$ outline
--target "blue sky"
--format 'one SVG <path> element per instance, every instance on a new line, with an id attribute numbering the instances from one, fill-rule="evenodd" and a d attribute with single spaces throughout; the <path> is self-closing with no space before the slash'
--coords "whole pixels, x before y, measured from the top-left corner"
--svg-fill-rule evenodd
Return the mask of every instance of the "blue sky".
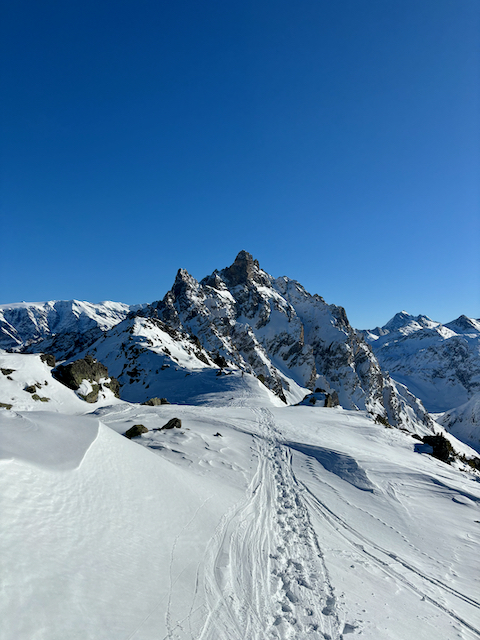
<path id="1" fill-rule="evenodd" d="M 0 303 L 54 299 L 117 300 L 132 303 L 159 300 L 171 286 L 179 266 L 199 279 L 232 263 L 239 250 L 246 249 L 274 276 L 287 275 L 330 302 L 344 306 L 353 325 L 360 328 L 379 326 L 402 309 L 446 322 L 462 314 L 480 318 L 480 135 L 479 130 L 480 4 L 475 0 L 212 1 L 17 1 L 4 4 L 1 22 L 1 203 Z"/>

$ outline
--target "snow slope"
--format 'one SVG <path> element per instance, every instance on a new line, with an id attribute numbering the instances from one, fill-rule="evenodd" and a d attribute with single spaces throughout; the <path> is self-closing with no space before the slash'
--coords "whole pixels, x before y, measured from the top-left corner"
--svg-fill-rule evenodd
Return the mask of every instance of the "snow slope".
<path id="1" fill-rule="evenodd" d="M 2 580 L 0 607 L 3 640 L 59 640 L 63 638 L 101 640 L 216 639 L 341 639 L 353 634 L 368 640 L 432 640 L 471 639 L 480 637 L 479 560 L 477 549 L 480 538 L 480 485 L 475 478 L 420 452 L 419 443 L 408 434 L 376 424 L 363 412 L 300 406 L 274 406 L 269 395 L 255 401 L 247 388 L 230 399 L 213 394 L 202 406 L 182 405 L 142 406 L 119 402 L 112 406 L 95 407 L 89 416 L 68 416 L 61 413 L 0 411 L 0 494 L 1 498 L 0 573 Z M 150 431 L 131 442 L 119 435 L 135 424 L 144 424 Z M 182 419 L 182 429 L 159 430 L 172 416 Z"/>
<path id="2" fill-rule="evenodd" d="M 444 413 L 438 418 L 438 422 L 450 433 L 460 440 L 466 443 L 480 453 L 480 393 L 476 393 L 467 403 L 452 409 Z"/>

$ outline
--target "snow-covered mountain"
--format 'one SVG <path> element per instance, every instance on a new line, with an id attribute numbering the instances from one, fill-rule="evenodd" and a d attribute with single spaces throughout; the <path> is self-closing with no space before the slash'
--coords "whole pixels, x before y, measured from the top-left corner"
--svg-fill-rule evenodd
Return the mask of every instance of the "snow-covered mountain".
<path id="1" fill-rule="evenodd" d="M 29 353 L 48 352 L 60 359 L 76 359 L 90 353 L 109 368 L 111 374 L 119 379 L 122 399 L 142 402 L 153 395 L 188 402 L 211 386 L 200 381 L 227 369 L 254 375 L 282 401 L 295 405 L 309 392 L 322 392 L 337 397 L 345 409 L 365 410 L 394 426 L 421 432 L 433 429 L 433 424 L 422 403 L 436 413 L 463 404 L 480 388 L 479 322 L 462 317 L 445 327 L 424 316 L 413 317 L 402 311 L 383 327 L 363 333 L 352 328 L 342 307 L 326 303 L 319 295 L 311 295 L 297 282 L 286 277 L 274 278 L 263 270 L 250 254 L 242 250 L 232 265 L 198 281 L 181 268 L 178 272 L 173 287 L 159 302 L 135 307 L 109 302 L 96 305 L 74 301 L 0 306 L 0 348 Z"/>
<path id="2" fill-rule="evenodd" d="M 338 396 L 341 405 L 348 409 L 366 410 L 392 425 L 421 433 L 432 430 L 433 423 L 421 403 L 403 386 L 395 382 L 383 372 L 365 340 L 350 325 L 343 308 L 328 304 L 318 295 L 311 295 L 297 282 L 284 277 L 276 279 L 264 272 L 250 254 L 241 251 L 232 265 L 198 282 L 183 269 L 179 270 L 172 288 L 161 301 L 146 306 L 107 332 L 86 350 L 108 367 L 110 373 L 121 381 L 121 398 L 141 402 L 154 395 L 188 401 L 194 391 L 203 387 L 199 380 L 230 370 L 254 375 L 281 400 L 290 404 L 298 402 L 310 391 L 320 390 Z M 184 379 L 179 387 L 179 377 Z"/>
<path id="3" fill-rule="evenodd" d="M 421 399 L 428 410 L 434 412 L 442 412 L 465 403 L 480 391 L 480 321 L 462 316 L 445 325 L 435 322 L 424 316 L 412 316 L 404 312 L 397 314 L 384 327 L 363 332 L 382 367 L 387 370 L 395 380 L 407 386 L 411 392 Z"/>
<path id="4" fill-rule="evenodd" d="M 479 452 L 480 452 L 480 393 L 476 393 L 464 404 L 444 412 L 441 416 L 437 417 L 437 421 L 444 426 L 447 431 Z"/>
<path id="5" fill-rule="evenodd" d="M 0 349 L 0 615 L 2 640 L 48 640 L 68 638 L 95 640 L 344 640 L 351 635 L 367 640 L 443 640 L 480 638 L 479 557 L 480 457 L 452 433 L 470 441 L 464 420 L 478 420 L 478 394 L 458 410 L 443 414 L 444 425 L 432 422 L 419 401 L 384 371 L 363 336 L 352 329 L 343 309 L 310 294 L 296 281 L 268 276 L 248 253 L 241 252 L 233 265 L 198 282 L 181 269 L 172 288 L 161 301 L 136 309 L 79 303 L 20 305 L 18 317 L 10 310 L 1 317 L 10 352 Z M 439 329 L 427 319 L 416 318 L 413 323 L 392 323 L 377 340 Z M 470 323 L 462 319 L 440 330 L 470 336 Z M 52 356 L 36 352 L 53 350 L 58 358 L 70 354 L 70 361 L 56 366 Z"/>
<path id="6" fill-rule="evenodd" d="M 101 334 L 125 318 L 130 311 L 139 308 L 120 303 L 107 301 L 99 304 L 71 300 L 69 301 L 52 301 L 40 303 L 21 303 L 0 305 L 0 349 L 28 352 L 48 352 L 61 359 L 67 358 L 77 353 L 94 342 Z"/>

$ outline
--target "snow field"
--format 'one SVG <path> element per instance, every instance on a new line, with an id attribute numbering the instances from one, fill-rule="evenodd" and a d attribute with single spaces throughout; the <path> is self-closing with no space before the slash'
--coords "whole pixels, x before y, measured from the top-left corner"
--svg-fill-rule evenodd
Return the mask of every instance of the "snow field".
<path id="1" fill-rule="evenodd" d="M 281 407 L 261 402 L 245 388 L 244 395 L 201 406 L 173 405 L 150 407 L 119 402 L 111 406 L 91 406 L 91 416 L 66 416 L 59 413 L 0 411 L 0 473 L 1 519 L 0 552 L 2 640 L 167 640 L 260 639 L 338 640 L 358 636 L 365 640 L 447 640 L 480 638 L 479 578 L 480 490 L 477 480 L 415 450 L 416 441 L 407 434 L 377 425 L 362 412 L 312 407 Z M 150 431 L 132 442 L 119 436 L 134 424 L 144 424 Z M 172 416 L 181 418 L 183 428 L 157 432 Z"/>

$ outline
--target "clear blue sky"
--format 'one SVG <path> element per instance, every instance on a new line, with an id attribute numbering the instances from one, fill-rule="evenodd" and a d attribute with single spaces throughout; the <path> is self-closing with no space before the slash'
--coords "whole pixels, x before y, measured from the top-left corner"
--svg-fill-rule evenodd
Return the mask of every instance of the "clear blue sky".
<path id="1" fill-rule="evenodd" d="M 239 250 L 249 250 L 273 276 L 288 275 L 330 302 L 344 306 L 354 327 L 380 326 L 401 309 L 445 322 L 463 314 L 480 318 L 480 135 L 479 131 L 480 7 L 478 0 L 217 0 L 129 0 L 17 0 L 3 4 L 0 32 L 1 62 L 1 201 L 0 303 L 54 299 L 117 300 L 132 303 L 159 300 L 170 287 L 180 266 L 199 279 L 232 263 Z"/>

